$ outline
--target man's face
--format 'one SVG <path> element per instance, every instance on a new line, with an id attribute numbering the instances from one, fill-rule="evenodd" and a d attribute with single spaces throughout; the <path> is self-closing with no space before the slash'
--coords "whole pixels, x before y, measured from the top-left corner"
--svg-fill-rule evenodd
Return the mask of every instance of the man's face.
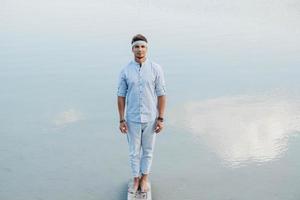
<path id="1" fill-rule="evenodd" d="M 147 52 L 147 46 L 146 46 L 142 44 L 136 44 L 136 45 L 132 47 L 132 51 L 135 57 L 140 59 L 145 57 Z"/>

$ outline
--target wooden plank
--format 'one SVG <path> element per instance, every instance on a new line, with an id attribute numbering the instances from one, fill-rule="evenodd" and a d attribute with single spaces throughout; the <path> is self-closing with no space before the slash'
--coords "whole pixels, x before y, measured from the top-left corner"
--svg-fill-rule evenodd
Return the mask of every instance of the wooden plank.
<path id="1" fill-rule="evenodd" d="M 148 186 L 149 188 L 148 192 L 141 192 L 140 188 L 137 192 L 133 192 L 133 179 L 131 179 L 128 184 L 128 193 L 127 200 L 152 200 L 151 193 L 151 184 L 152 183 L 148 182 Z"/>

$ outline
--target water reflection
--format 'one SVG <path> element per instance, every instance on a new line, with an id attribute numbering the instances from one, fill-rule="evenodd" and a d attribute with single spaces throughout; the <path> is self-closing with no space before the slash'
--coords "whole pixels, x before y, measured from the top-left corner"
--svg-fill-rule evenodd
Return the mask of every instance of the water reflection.
<path id="1" fill-rule="evenodd" d="M 82 113 L 74 109 L 71 109 L 64 111 L 58 114 L 53 121 L 56 126 L 63 126 L 69 124 L 74 123 L 78 121 L 83 119 Z"/>
<path id="2" fill-rule="evenodd" d="M 200 101 L 196 101 L 188 102 L 183 105 L 182 115 L 183 119 L 174 119 L 174 123 L 184 122 L 179 125 L 185 127 L 199 139 L 204 141 L 213 151 L 225 161 L 225 163 L 232 167 L 236 167 L 253 162 L 264 162 L 279 158 L 287 148 L 289 135 L 300 131 L 300 102 L 298 97 L 285 96 L 285 95 L 272 94 L 272 95 L 251 95 L 230 96 L 222 97 Z"/>

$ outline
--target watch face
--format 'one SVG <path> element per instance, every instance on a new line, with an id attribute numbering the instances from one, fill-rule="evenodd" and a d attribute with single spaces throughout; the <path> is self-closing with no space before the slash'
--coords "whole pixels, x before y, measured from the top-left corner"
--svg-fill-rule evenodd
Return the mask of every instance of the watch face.
<path id="1" fill-rule="evenodd" d="M 158 117 L 157 120 L 163 122 L 163 118 L 162 117 Z"/>

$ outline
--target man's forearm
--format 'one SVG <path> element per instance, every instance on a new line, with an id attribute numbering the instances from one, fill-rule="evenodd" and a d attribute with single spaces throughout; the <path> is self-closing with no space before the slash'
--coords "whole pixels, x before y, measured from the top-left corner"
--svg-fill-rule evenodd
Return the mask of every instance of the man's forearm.
<path id="1" fill-rule="evenodd" d="M 157 97 L 158 99 L 158 113 L 159 115 L 157 116 L 162 117 L 164 116 L 165 107 L 166 103 L 166 97 L 164 94 L 163 96 L 159 96 Z"/>
<path id="2" fill-rule="evenodd" d="M 123 120 L 124 118 L 125 106 L 125 102 L 126 98 L 124 97 L 118 96 L 118 106 L 119 116 L 120 120 Z"/>

